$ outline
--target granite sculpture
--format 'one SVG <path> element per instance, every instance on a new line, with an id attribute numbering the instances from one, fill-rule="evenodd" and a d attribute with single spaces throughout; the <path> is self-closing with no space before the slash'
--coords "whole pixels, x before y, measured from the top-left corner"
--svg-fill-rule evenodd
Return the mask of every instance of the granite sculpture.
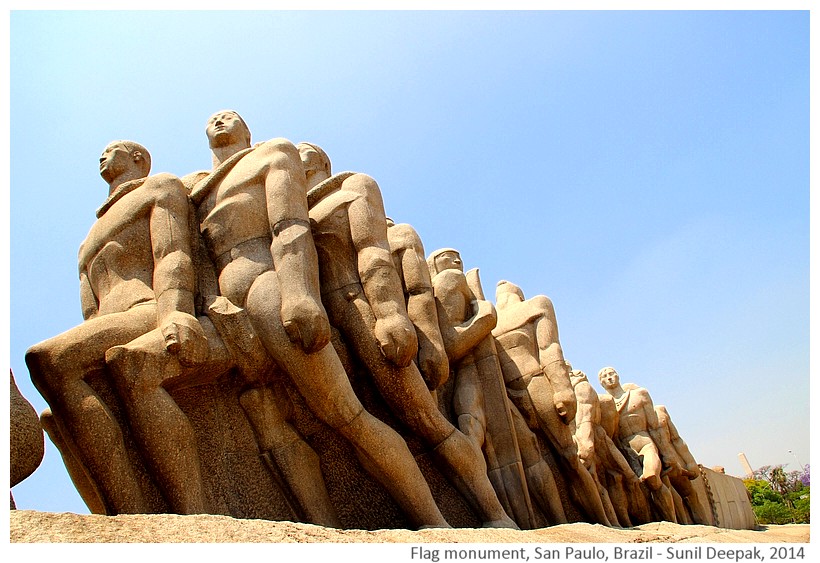
<path id="1" fill-rule="evenodd" d="M 311 182 L 318 182 L 307 194 L 313 237 L 318 252 L 322 299 L 328 311 L 331 324 L 338 328 L 358 358 L 368 369 L 378 390 L 397 418 L 428 445 L 448 476 L 488 527 L 517 527 L 497 499 L 478 449 L 448 421 L 438 408 L 414 360 L 418 351 L 418 339 L 415 327 L 408 317 L 402 281 L 395 267 L 387 233 L 387 224 L 379 187 L 371 177 L 356 172 L 329 176 L 329 159 L 314 158 L 315 145 L 300 144 L 300 152 L 307 169 L 312 161 L 319 160 L 323 179 L 318 170 L 310 170 Z M 414 502 L 416 506 L 436 506 L 431 494 L 420 490 Z"/>
<path id="2" fill-rule="evenodd" d="M 671 490 L 662 480 L 663 463 L 661 450 L 667 446 L 668 442 L 664 442 L 660 433 L 660 427 L 651 397 L 646 389 L 630 384 L 622 386 L 618 372 L 613 367 L 604 367 L 599 371 L 598 378 L 605 390 L 613 397 L 615 407 L 618 413 L 618 435 L 622 449 L 632 452 L 639 457 L 641 466 L 640 479 L 650 489 L 653 504 L 664 521 L 677 522 L 675 514 L 674 501 Z M 672 455 L 665 451 L 664 455 Z"/>
<path id="3" fill-rule="evenodd" d="M 27 478 L 38 468 L 44 456 L 44 440 L 43 431 L 39 423 L 37 414 L 34 408 L 21 394 L 14 379 L 14 374 L 10 372 L 10 444 L 9 455 L 10 487 L 12 488 Z M 15 509 L 16 505 L 12 494 L 10 491 L 10 508 Z"/>
<path id="4" fill-rule="evenodd" d="M 569 371 L 559 339 L 557 321 L 551 299 L 542 295 L 526 300 L 522 290 L 513 283 L 503 280 L 497 284 L 496 295 L 498 323 L 492 334 L 498 343 L 502 370 L 510 398 L 522 413 L 533 431 L 542 432 L 556 451 L 573 484 L 571 491 L 573 498 L 591 521 L 606 525 L 611 525 L 594 478 L 578 457 L 578 449 L 569 424 L 575 418 L 577 403 L 569 377 Z"/>
<path id="5" fill-rule="evenodd" d="M 93 513 L 201 513 L 304 522 L 339 528 L 505 527 L 526 529 L 581 520 L 624 528 L 653 519 L 712 524 L 704 495 L 705 477 L 663 407 L 655 408 L 646 389 L 621 384 L 615 371 L 607 367 L 598 377 L 608 394 L 598 395 L 581 372 L 565 361 L 553 303 L 543 294 L 526 300 L 520 288 L 507 280 L 497 283 L 495 305 L 485 297 L 477 268 L 465 272 L 458 250 L 443 247 L 426 257 L 421 235 L 410 225 L 388 219 L 379 184 L 365 173 L 332 173 L 330 157 L 318 144 L 275 138 L 253 145 L 248 125 L 236 111 L 222 110 L 208 118 L 205 130 L 213 168 L 178 177 L 165 173 L 151 175 L 148 149 L 132 141 L 114 141 L 104 149 L 99 168 L 109 193 L 78 255 L 83 324 L 31 347 L 25 356 L 32 380 L 49 405 L 38 420 L 58 449 L 77 489 Z"/>
<path id="6" fill-rule="evenodd" d="M 110 412 L 109 407 L 85 381 L 94 372 L 106 370 L 107 355 L 111 349 L 149 333 L 155 334 L 163 348 L 184 363 L 196 363 L 205 353 L 205 335 L 194 314 L 194 274 L 188 223 L 188 197 L 181 180 L 166 173 L 149 177 L 150 155 L 145 148 L 133 141 L 115 141 L 107 146 L 100 159 L 100 174 L 109 186 L 109 196 L 97 212 L 97 219 L 79 251 L 80 294 L 84 323 L 29 349 L 25 356 L 33 383 L 50 405 L 53 422 L 66 448 L 83 469 L 106 509 L 112 513 L 139 513 L 148 510 L 134 473 L 124 441 L 122 429 Z M 160 462 L 161 456 L 149 458 L 153 462 Z"/>

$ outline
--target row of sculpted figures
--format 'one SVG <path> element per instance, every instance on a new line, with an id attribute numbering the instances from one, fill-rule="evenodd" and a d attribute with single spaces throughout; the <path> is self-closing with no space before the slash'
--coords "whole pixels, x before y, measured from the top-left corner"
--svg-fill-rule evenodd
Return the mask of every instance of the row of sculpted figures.
<path id="1" fill-rule="evenodd" d="M 78 254 L 83 324 L 29 348 L 25 358 L 33 383 L 49 404 L 40 421 L 61 454 L 78 492 L 94 514 L 203 513 L 296 521 L 346 528 L 485 526 L 527 529 L 575 521 L 625 527 L 656 520 L 711 524 L 709 512 L 692 487 L 699 468 L 662 407 L 655 407 L 645 389 L 621 383 L 613 368 L 602 369 L 598 377 L 607 393 L 601 395 L 563 357 L 553 305 L 544 295 L 526 300 L 520 288 L 507 280 L 497 283 L 495 307 L 485 296 L 476 270 L 464 271 L 458 250 L 440 249 L 426 256 L 417 231 L 386 216 L 378 183 L 364 173 L 331 173 L 330 159 L 318 145 L 275 139 L 252 145 L 249 127 L 235 111 L 215 113 L 205 125 L 214 169 L 181 177 L 150 173 L 149 150 L 133 141 L 112 141 L 100 157 L 100 172 L 110 192 Z"/>

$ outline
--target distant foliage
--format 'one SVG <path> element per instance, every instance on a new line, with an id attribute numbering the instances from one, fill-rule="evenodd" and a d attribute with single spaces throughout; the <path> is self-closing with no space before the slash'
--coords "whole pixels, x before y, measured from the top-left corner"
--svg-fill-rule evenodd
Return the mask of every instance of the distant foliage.
<path id="1" fill-rule="evenodd" d="M 784 524 L 793 523 L 792 513 L 785 504 L 773 502 L 766 500 L 763 505 L 753 507 L 756 517 L 761 524 Z"/>
<path id="2" fill-rule="evenodd" d="M 761 467 L 753 473 L 753 478 L 744 480 L 745 485 L 749 493 L 753 509 L 760 524 L 810 523 L 810 477 L 808 465 L 801 471 L 784 472 L 783 465 Z"/>

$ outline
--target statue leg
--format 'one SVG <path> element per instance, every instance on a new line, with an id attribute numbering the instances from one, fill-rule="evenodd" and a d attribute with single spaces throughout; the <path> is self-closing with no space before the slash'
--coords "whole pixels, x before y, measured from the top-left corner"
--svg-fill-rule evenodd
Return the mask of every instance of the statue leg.
<path id="1" fill-rule="evenodd" d="M 573 485 L 571 489 L 574 499 L 582 508 L 588 517 L 595 522 L 609 526 L 609 521 L 595 481 L 590 473 L 581 463 L 569 427 L 561 421 L 553 405 L 553 398 L 552 387 L 548 379 L 543 376 L 537 376 L 532 378 L 527 389 L 535 411 L 540 427 L 562 457 L 565 466 L 571 473 Z"/>
<path id="2" fill-rule="evenodd" d="M 396 432 L 366 411 L 354 393 L 343 367 L 331 344 L 312 354 L 305 354 L 300 347 L 289 340 L 281 321 L 281 303 L 278 280 L 275 272 L 269 271 L 257 277 L 246 299 L 246 307 L 255 330 L 264 346 L 280 367 L 288 373 L 310 409 L 318 418 L 336 430 L 351 443 L 366 469 L 386 488 L 415 526 L 449 527 L 437 506 L 427 484 L 406 444 Z"/>
<path id="3" fill-rule="evenodd" d="M 46 409 L 40 416 L 41 425 L 57 448 L 60 453 L 68 473 L 75 487 L 92 514 L 106 515 L 107 511 L 97 486 L 91 479 L 87 470 L 72 452 L 77 450 L 76 445 L 69 446 L 68 441 L 70 437 L 63 436 L 59 429 L 50 409 Z"/>
<path id="4" fill-rule="evenodd" d="M 624 489 L 623 476 L 615 472 L 607 471 L 606 474 L 608 492 L 617 516 L 617 520 L 622 527 L 632 527 L 633 525 L 629 516 L 628 507 L 628 498 Z"/>
<path id="5" fill-rule="evenodd" d="M 701 503 L 695 490 L 690 480 L 686 476 L 678 475 L 674 477 L 674 486 L 678 491 L 691 512 L 695 524 L 711 525 L 711 522 L 706 511 Z"/>
<path id="6" fill-rule="evenodd" d="M 675 515 L 674 499 L 670 490 L 663 482 L 661 478 L 662 464 L 658 453 L 653 443 L 649 442 L 639 452 L 643 465 L 643 471 L 640 479 L 646 484 L 649 489 L 652 500 L 662 519 L 671 522 L 677 523 Z"/>
<path id="7" fill-rule="evenodd" d="M 459 430 L 470 439 L 474 447 L 479 450 L 483 448 L 486 435 L 486 425 L 482 392 L 478 379 L 478 373 L 476 364 L 469 360 L 473 359 L 468 355 L 468 359 L 459 365 L 454 382 L 453 408 L 456 416 Z"/>
<path id="8" fill-rule="evenodd" d="M 608 520 L 611 526 L 616 527 L 620 526 L 618 517 L 610 497 L 607 489 L 603 484 L 600 479 L 597 472 L 597 468 L 595 464 L 588 469 L 596 484 Z"/>
<path id="9" fill-rule="evenodd" d="M 106 361 L 113 374 L 135 438 L 151 470 L 172 510 L 180 514 L 195 514 L 208 512 L 194 430 L 189 420 L 164 387 L 169 381 L 179 382 L 186 371 L 174 356 L 167 352 L 161 331 L 156 329 L 124 345 L 113 347 L 106 352 Z"/>
<path id="10" fill-rule="evenodd" d="M 541 510 L 547 518 L 550 525 L 564 524 L 568 522 L 560 497 L 553 473 L 548 463 L 545 461 L 535 435 L 529 428 L 520 412 L 510 401 L 510 408 L 527 481 L 529 491 Z"/>
<path id="11" fill-rule="evenodd" d="M 394 365 L 381 354 L 375 337 L 351 339 L 351 344 L 359 357 L 371 372 L 381 395 L 391 408 L 393 413 L 433 449 L 434 456 L 443 469 L 443 473 L 454 485 L 475 510 L 486 526 L 518 528 L 515 522 L 506 514 L 487 475 L 487 467 L 482 453 L 467 436 L 458 431 L 441 412 L 429 391 L 415 363 L 411 363 L 404 369 Z M 332 317 L 345 334 L 374 334 L 375 318 L 369 305 L 365 300 L 359 298 L 348 301 L 337 292 L 327 297 L 326 304 Z"/>
<path id="12" fill-rule="evenodd" d="M 122 430 L 111 411 L 84 379 L 92 373 L 105 370 L 104 356 L 107 348 L 125 343 L 153 329 L 156 324 L 156 308 L 152 305 L 139 305 L 125 312 L 95 317 L 68 331 L 30 348 L 26 354 L 26 361 L 33 382 L 50 406 L 59 430 L 68 446 L 74 448 L 72 454 L 90 474 L 91 481 L 98 485 L 100 494 L 109 514 L 130 513 L 144 513 L 148 507 L 133 470 L 124 442 Z"/>
<path id="13" fill-rule="evenodd" d="M 342 527 L 327 491 L 322 473 L 318 455 L 287 420 L 288 416 L 278 405 L 271 386 L 260 386 L 245 390 L 240 396 L 240 403 L 256 435 L 257 443 L 265 461 L 281 486 L 296 517 L 307 522 L 328 527 L 338 528 Z"/>

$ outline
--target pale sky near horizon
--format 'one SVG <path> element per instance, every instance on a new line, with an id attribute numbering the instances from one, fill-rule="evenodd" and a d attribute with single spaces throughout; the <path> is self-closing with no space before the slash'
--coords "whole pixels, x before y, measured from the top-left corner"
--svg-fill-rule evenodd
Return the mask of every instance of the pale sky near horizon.
<path id="1" fill-rule="evenodd" d="M 257 141 L 277 137 L 315 142 L 329 153 L 335 170 L 365 171 L 380 182 L 388 215 L 417 229 L 428 253 L 443 246 L 459 249 L 467 268 L 479 267 L 488 297 L 502 278 L 520 285 L 527 297 L 545 293 L 554 301 L 565 356 L 603 392 L 595 377 L 600 368 L 612 364 L 625 380 L 648 388 L 656 403 L 665 405 L 699 463 L 742 476 L 738 453 L 745 452 L 752 466 L 810 463 L 809 352 L 809 12 L 594 12 L 296 12 L 16 12 L 10 14 L 10 364 L 22 393 L 40 411 L 47 406 L 31 384 L 22 357 L 28 347 L 80 323 L 76 253 L 108 191 L 98 172 L 99 153 L 113 139 L 132 139 L 145 145 L 152 154 L 153 171 L 181 175 L 211 167 L 204 126 L 212 112 L 229 107 L 243 115 Z M 57 450 L 47 441 L 44 464 L 13 491 L 18 508 L 88 513 L 67 477 Z"/>

